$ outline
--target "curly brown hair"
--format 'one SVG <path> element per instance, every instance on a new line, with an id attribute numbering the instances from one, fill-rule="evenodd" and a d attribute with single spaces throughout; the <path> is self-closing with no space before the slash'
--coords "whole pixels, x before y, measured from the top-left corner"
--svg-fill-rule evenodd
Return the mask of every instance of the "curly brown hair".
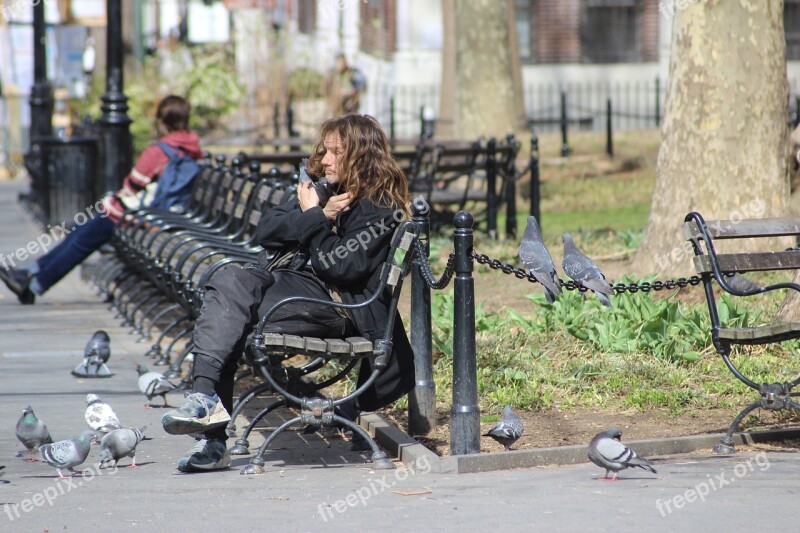
<path id="1" fill-rule="evenodd" d="M 405 174 L 393 158 L 389 149 L 387 137 L 374 117 L 360 114 L 350 114 L 327 120 L 321 126 L 318 140 L 309 159 L 308 168 L 311 173 L 318 175 L 325 174 L 321 162 L 326 152 L 323 142 L 330 135 L 338 137 L 343 153 L 337 161 L 337 170 L 340 190 L 349 192 L 353 199 L 365 197 L 377 206 L 400 209 L 405 213 L 406 217 L 410 217 L 408 184 Z"/>

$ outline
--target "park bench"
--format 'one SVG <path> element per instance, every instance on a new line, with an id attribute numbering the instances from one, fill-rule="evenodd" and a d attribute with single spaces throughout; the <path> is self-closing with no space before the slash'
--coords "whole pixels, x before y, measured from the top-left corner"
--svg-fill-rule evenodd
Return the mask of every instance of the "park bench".
<path id="1" fill-rule="evenodd" d="M 762 345 L 800 338 L 800 321 L 775 321 L 764 325 L 740 327 L 723 324 L 714 290 L 714 281 L 726 293 L 736 297 L 760 295 L 776 290 L 789 291 L 800 291 L 800 285 L 790 281 L 775 283 L 763 287 L 733 275 L 750 272 L 790 271 L 788 275 L 792 276 L 800 266 L 800 249 L 793 249 L 765 252 L 737 253 L 719 253 L 716 248 L 724 240 L 772 238 L 790 236 L 797 238 L 800 234 L 800 218 L 750 219 L 705 221 L 699 213 L 693 212 L 686 216 L 682 229 L 684 238 L 691 243 L 695 254 L 693 258 L 695 268 L 703 283 L 711 321 L 711 333 L 713 344 L 727 367 L 735 377 L 749 387 L 759 392 L 760 398 L 747 406 L 736 416 L 725 435 L 715 447 L 716 453 L 730 453 L 734 451 L 733 433 L 747 414 L 759 407 L 767 410 L 800 409 L 800 405 L 792 400 L 792 388 L 800 383 L 800 377 L 789 382 L 758 383 L 746 375 L 731 359 L 732 347 L 738 345 Z"/>
<path id="2" fill-rule="evenodd" d="M 260 163 L 250 160 L 249 173 L 241 172 L 242 157 L 231 167 L 225 167 L 219 159 L 213 168 L 203 167 L 201 177 L 195 186 L 203 191 L 193 190 L 193 201 L 186 213 L 172 213 L 155 209 L 143 209 L 129 213 L 117 230 L 113 241 L 117 260 L 131 280 L 116 276 L 118 307 L 135 302 L 127 313 L 132 320 L 145 301 L 159 298 L 168 305 L 165 309 L 180 309 L 179 316 L 166 327 L 161 336 L 181 322 L 188 325 L 175 339 L 190 331 L 202 305 L 203 287 L 215 272 L 231 263 L 256 263 L 260 248 L 254 240 L 257 224 L 266 210 L 293 197 L 295 190 L 293 185 L 260 173 Z M 300 415 L 293 420 L 312 425 L 342 424 L 354 430 L 372 450 L 372 458 L 376 468 L 392 468 L 392 464 L 364 430 L 334 412 L 335 407 L 356 397 L 373 383 L 384 367 L 391 348 L 391 326 L 381 338 L 373 342 L 363 338 L 322 339 L 270 334 L 255 337 L 253 356 L 245 359 L 265 381 L 241 395 L 233 414 L 233 420 L 249 401 L 262 392 L 275 391 L 285 398 L 273 405 L 272 409 L 282 405 L 299 407 Z M 358 306 L 333 303 L 311 302 L 347 308 L 368 305 L 388 287 L 392 289 L 390 325 L 395 315 L 403 278 L 408 273 L 419 228 L 415 223 L 405 222 L 395 233 L 391 250 L 381 273 L 381 284 L 372 299 Z M 370 359 L 374 371 L 368 382 L 343 398 L 326 400 L 320 393 L 325 388 L 346 378 L 350 371 L 364 358 Z M 332 361 L 342 362 L 332 376 L 317 382 L 311 378 L 313 373 Z M 254 458 L 251 468 L 263 469 L 263 455 L 272 439 L 290 424 L 282 424 Z M 179 358 L 172 362 L 168 376 L 177 376 L 192 346 L 190 341 Z M 255 417 L 236 446 L 247 445 L 247 437 L 269 410 Z M 157 364 L 168 364 L 171 346 Z M 210 198 L 204 191 L 212 186 L 216 193 Z M 260 326 L 260 332 L 274 309 L 267 313 Z"/>

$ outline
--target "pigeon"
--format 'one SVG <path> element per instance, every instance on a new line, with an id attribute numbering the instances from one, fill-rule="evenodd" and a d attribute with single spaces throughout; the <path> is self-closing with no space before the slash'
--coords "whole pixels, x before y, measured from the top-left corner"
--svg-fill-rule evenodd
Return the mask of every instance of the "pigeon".
<path id="1" fill-rule="evenodd" d="M 629 448 L 622 444 L 620 440 L 622 434 L 619 428 L 613 427 L 597 434 L 591 441 L 588 448 L 588 458 L 596 465 L 606 469 L 606 475 L 601 479 L 615 481 L 618 471 L 632 467 L 638 467 L 653 473 L 657 473 L 648 460 L 640 457 Z M 613 476 L 609 478 L 609 472 L 613 472 Z"/>
<path id="2" fill-rule="evenodd" d="M 140 428 L 127 428 L 115 429 L 103 437 L 101 441 L 101 452 L 99 458 L 100 467 L 105 467 L 108 463 L 114 463 L 110 466 L 116 467 L 118 461 L 124 457 L 132 457 L 131 469 L 137 467 L 135 459 L 135 451 L 136 447 L 144 438 L 144 433 L 147 426 Z"/>
<path id="3" fill-rule="evenodd" d="M 504 409 L 504 417 L 497 425 L 484 435 L 492 438 L 503 445 L 506 451 L 511 450 L 511 445 L 515 443 L 522 435 L 524 431 L 522 420 L 512 411 L 511 405 L 506 405 Z"/>
<path id="4" fill-rule="evenodd" d="M 88 394 L 86 398 L 87 406 L 85 412 L 85 419 L 90 429 L 105 435 L 113 430 L 123 428 L 116 414 L 110 405 L 103 402 L 96 394 Z"/>
<path id="5" fill-rule="evenodd" d="M 725 280 L 730 287 L 739 292 L 749 294 L 753 294 L 761 291 L 762 287 L 748 278 L 747 278 L 737 273 Z"/>
<path id="6" fill-rule="evenodd" d="M 569 234 L 563 234 L 564 250 L 564 258 L 562 264 L 565 273 L 576 282 L 579 286 L 594 291 L 604 306 L 611 307 L 611 303 L 608 297 L 613 294 L 613 289 L 610 284 L 606 281 L 604 275 L 593 261 L 579 250 L 575 245 L 572 238 Z"/>
<path id="7" fill-rule="evenodd" d="M 22 414 L 16 425 L 16 433 L 17 437 L 27 449 L 29 454 L 33 454 L 41 445 L 52 443 L 53 441 L 45 424 L 37 418 L 30 405 L 26 405 L 23 409 Z M 35 461 L 31 455 L 24 460 L 29 461 Z"/>
<path id="8" fill-rule="evenodd" d="M 161 373 L 153 371 L 149 371 L 145 365 L 139 364 L 137 370 L 139 374 L 138 383 L 139 390 L 150 400 L 156 396 L 161 396 L 164 402 L 164 407 L 168 406 L 165 394 L 178 388 Z M 152 407 L 151 404 L 145 407 Z"/>
<path id="9" fill-rule="evenodd" d="M 535 217 L 529 215 L 527 225 L 519 249 L 519 257 L 532 276 L 543 286 L 546 299 L 548 303 L 553 303 L 556 295 L 562 293 L 561 282 L 557 273 L 555 265 L 551 256 L 543 241 L 542 236 Z"/>
<path id="10" fill-rule="evenodd" d="M 110 338 L 106 331 L 98 330 L 92 336 L 85 347 L 84 352 L 84 358 L 83 362 L 73 369 L 72 374 L 78 377 L 109 377 L 113 375 L 105 364 L 110 359 Z"/>
<path id="11" fill-rule="evenodd" d="M 74 475 L 80 475 L 80 471 L 75 471 L 74 467 L 83 463 L 88 456 L 90 449 L 92 443 L 97 441 L 97 434 L 90 430 L 85 430 L 81 435 L 74 439 L 68 439 L 41 446 L 39 450 L 44 461 L 56 468 L 60 479 L 65 479 Z M 64 476 L 62 470 L 67 469 L 71 475 L 69 476 Z"/>

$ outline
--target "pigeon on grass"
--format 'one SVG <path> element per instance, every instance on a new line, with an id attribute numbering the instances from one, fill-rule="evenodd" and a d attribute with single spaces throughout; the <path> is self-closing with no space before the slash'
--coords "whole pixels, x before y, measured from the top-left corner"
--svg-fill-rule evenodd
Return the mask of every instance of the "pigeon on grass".
<path id="1" fill-rule="evenodd" d="M 611 307 L 611 302 L 609 298 L 614 292 L 611 286 L 606 280 L 604 275 L 593 261 L 579 250 L 576 246 L 570 234 L 563 234 L 564 250 L 564 256 L 562 264 L 565 273 L 581 287 L 594 291 L 603 305 L 607 307 Z"/>
<path id="2" fill-rule="evenodd" d="M 144 433 L 147 426 L 140 428 L 127 428 L 115 429 L 103 437 L 101 441 L 101 452 L 99 458 L 100 467 L 106 467 L 110 462 L 112 467 L 116 467 L 118 461 L 124 457 L 131 457 L 132 461 L 128 468 L 136 468 L 135 452 L 137 446 L 144 438 Z"/>
<path id="3" fill-rule="evenodd" d="M 605 476 L 598 479 L 615 481 L 618 472 L 627 468 L 637 467 L 653 473 L 657 473 L 649 461 L 639 456 L 633 451 L 621 443 L 620 439 L 622 434 L 619 428 L 613 427 L 594 436 L 588 447 L 588 458 L 595 464 L 606 470 Z M 614 472 L 610 478 L 609 472 Z"/>
<path id="4" fill-rule="evenodd" d="M 83 463 L 89 455 L 91 444 L 97 442 L 98 436 L 94 431 L 86 430 L 77 438 L 64 440 L 49 444 L 45 444 L 39 448 L 43 460 L 52 466 L 56 467 L 57 472 L 60 479 L 66 479 L 74 475 L 81 475 L 81 472 L 74 470 L 74 467 Z M 63 473 L 64 468 L 70 472 L 70 476 L 65 476 Z"/>
<path id="5" fill-rule="evenodd" d="M 510 405 L 506 405 L 504 409 L 504 418 L 494 427 L 484 435 L 492 438 L 499 443 L 503 445 L 506 451 L 511 450 L 511 446 L 522 436 L 524 429 L 522 421 L 513 411 Z"/>
<path id="6" fill-rule="evenodd" d="M 526 228 L 522 238 L 521 244 L 518 250 L 520 259 L 531 275 L 543 286 L 546 299 L 548 303 L 553 303 L 557 294 L 562 294 L 561 281 L 558 276 L 555 265 L 551 256 L 543 241 L 542 235 L 535 217 L 529 216 Z"/>
<path id="7" fill-rule="evenodd" d="M 116 414 L 111 406 L 103 401 L 95 394 L 88 394 L 86 398 L 87 406 L 85 412 L 85 419 L 90 429 L 104 435 L 116 429 L 123 428 Z"/>
<path id="8" fill-rule="evenodd" d="M 26 461 L 35 461 L 33 456 L 41 445 L 52 443 L 53 441 L 47 428 L 43 422 L 37 418 L 31 406 L 27 404 L 23 409 L 22 414 L 16 425 L 16 436 L 27 450 L 28 457 L 25 458 Z"/>
<path id="9" fill-rule="evenodd" d="M 139 389 L 147 398 L 150 402 L 156 396 L 161 396 L 164 402 L 163 407 L 169 407 L 166 398 L 166 394 L 177 389 L 177 386 L 171 382 L 161 373 L 153 371 L 149 371 L 145 365 L 140 364 L 136 367 L 139 375 L 138 382 Z M 144 407 L 149 408 L 154 407 L 151 403 Z"/>

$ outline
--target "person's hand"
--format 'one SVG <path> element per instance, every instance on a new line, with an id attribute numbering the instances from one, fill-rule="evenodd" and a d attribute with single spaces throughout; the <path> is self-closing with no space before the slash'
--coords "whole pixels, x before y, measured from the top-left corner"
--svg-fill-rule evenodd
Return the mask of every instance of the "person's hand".
<path id="1" fill-rule="evenodd" d="M 302 212 L 319 205 L 319 198 L 316 192 L 313 188 L 313 184 L 310 180 L 297 186 L 297 194 L 298 202 Z"/>
<path id="2" fill-rule="evenodd" d="M 348 210 L 351 201 L 349 192 L 333 196 L 328 201 L 323 209 L 326 218 L 332 222 L 334 222 L 339 213 Z"/>

